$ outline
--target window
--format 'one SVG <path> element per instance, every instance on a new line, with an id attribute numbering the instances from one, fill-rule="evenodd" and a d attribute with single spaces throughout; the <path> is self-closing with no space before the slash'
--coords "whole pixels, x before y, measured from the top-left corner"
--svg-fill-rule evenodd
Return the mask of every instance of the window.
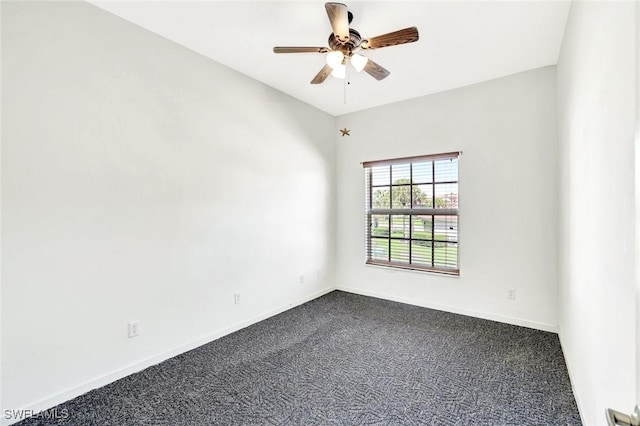
<path id="1" fill-rule="evenodd" d="M 459 275 L 458 252 L 458 160 L 459 152 L 443 154 L 378 161 L 364 163 L 366 190 L 366 263 L 376 265 Z"/>

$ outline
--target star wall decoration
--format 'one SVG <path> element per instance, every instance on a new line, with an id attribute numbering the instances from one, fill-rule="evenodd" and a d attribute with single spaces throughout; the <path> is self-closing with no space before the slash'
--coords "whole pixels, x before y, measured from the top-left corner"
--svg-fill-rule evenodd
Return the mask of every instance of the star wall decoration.
<path id="1" fill-rule="evenodd" d="M 340 132 L 343 134 L 341 135 L 342 137 L 346 136 L 350 136 L 350 130 L 349 130 L 345 127 L 344 129 L 340 129 Z"/>

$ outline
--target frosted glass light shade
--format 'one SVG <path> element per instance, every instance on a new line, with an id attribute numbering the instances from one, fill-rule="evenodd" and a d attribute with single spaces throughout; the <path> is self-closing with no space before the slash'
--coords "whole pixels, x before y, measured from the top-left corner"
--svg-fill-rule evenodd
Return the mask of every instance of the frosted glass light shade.
<path id="1" fill-rule="evenodd" d="M 351 63 L 356 70 L 358 72 L 362 71 L 366 65 L 368 61 L 368 58 L 358 54 L 353 54 L 350 59 Z"/>
<path id="2" fill-rule="evenodd" d="M 331 75 L 339 79 L 344 79 L 346 74 L 346 65 L 341 64 L 336 67 L 332 71 Z"/>
<path id="3" fill-rule="evenodd" d="M 341 65 L 344 58 L 344 56 L 342 52 L 338 51 L 332 51 L 327 54 L 326 58 L 327 66 L 328 64 L 331 68 L 335 69 Z"/>

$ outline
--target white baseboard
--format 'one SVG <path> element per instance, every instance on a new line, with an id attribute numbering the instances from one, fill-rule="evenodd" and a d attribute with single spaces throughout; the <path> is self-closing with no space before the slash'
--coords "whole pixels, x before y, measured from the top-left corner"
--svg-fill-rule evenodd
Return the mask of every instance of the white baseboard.
<path id="1" fill-rule="evenodd" d="M 132 374 L 215 340 L 295 307 L 315 299 L 335 290 L 335 287 L 329 287 L 305 297 L 264 313 L 222 329 L 196 340 L 172 349 L 125 366 L 117 370 L 51 396 L 27 405 L 21 409 L 12 411 L 35 413 L 43 411 L 95 389 L 101 387 Z M 22 420 L 24 418 L 6 419 L 3 411 L 1 415 L 0 425 L 7 426 Z"/>
<path id="2" fill-rule="evenodd" d="M 557 325 L 543 323 L 512 317 L 477 311 L 450 306 L 420 301 L 399 296 L 371 291 L 353 287 L 338 285 L 336 290 L 393 301 L 452 313 L 484 319 L 545 331 L 557 333 L 558 329 Z"/>
<path id="3" fill-rule="evenodd" d="M 558 325 L 558 333 L 560 344 L 567 369 L 571 385 L 573 395 L 577 406 L 581 421 L 584 425 L 584 417 L 583 413 L 584 413 L 574 385 L 574 376 L 572 373 L 571 366 L 568 360 L 563 342 L 563 335 L 562 328 Z"/>

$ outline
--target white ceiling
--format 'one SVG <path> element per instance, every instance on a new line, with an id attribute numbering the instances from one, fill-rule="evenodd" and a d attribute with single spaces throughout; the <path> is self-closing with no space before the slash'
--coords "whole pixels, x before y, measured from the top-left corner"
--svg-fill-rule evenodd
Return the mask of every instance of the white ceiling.
<path id="1" fill-rule="evenodd" d="M 212 1 L 189 2 L 179 1 L 91 1 L 96 5 L 117 15 L 331 114 L 338 115 L 459 87 L 557 63 L 570 5 L 570 1 L 496 1 L 346 1 L 354 17 L 351 25 L 365 38 L 416 25 L 420 34 L 419 42 L 364 52 L 392 74 L 379 82 L 367 74 L 353 71 L 344 102 L 344 81 L 331 76 L 322 84 L 312 86 L 309 82 L 325 63 L 324 54 L 273 54 L 273 46 L 326 46 L 331 29 L 323 2 L 311 1 L 282 2 Z"/>

